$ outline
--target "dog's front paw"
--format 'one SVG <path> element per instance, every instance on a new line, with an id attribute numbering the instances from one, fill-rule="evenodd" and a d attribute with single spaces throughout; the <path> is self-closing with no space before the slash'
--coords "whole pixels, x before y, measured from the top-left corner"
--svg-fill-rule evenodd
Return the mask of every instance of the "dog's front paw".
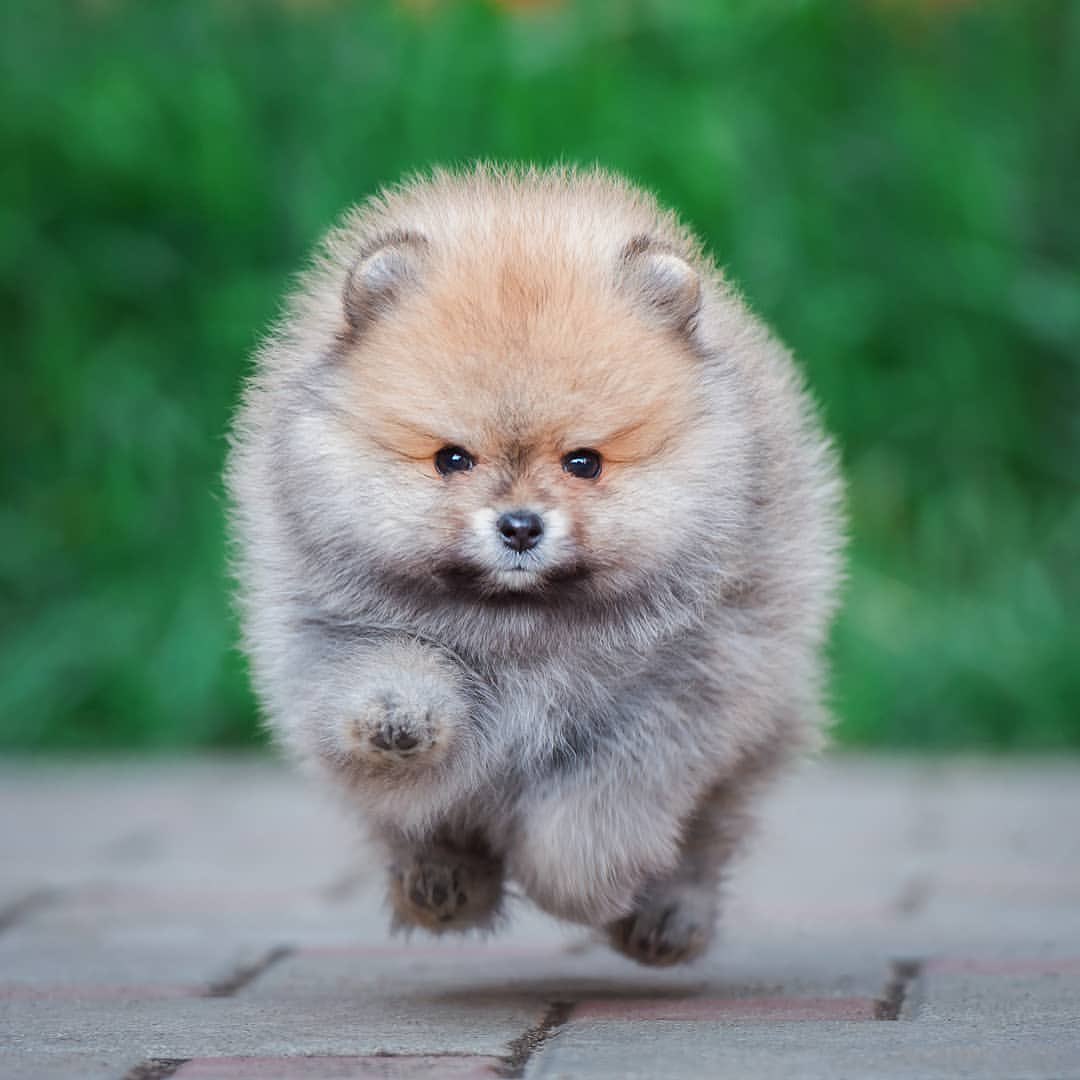
<path id="1" fill-rule="evenodd" d="M 462 695 L 449 686 L 443 686 L 431 680 L 429 684 L 402 680 L 400 684 L 373 688 L 369 694 L 351 703 L 338 722 L 336 744 L 350 766 L 369 774 L 393 776 L 429 769 L 444 761 L 460 740 L 467 724 L 467 705 Z"/>
<path id="2" fill-rule="evenodd" d="M 411 861 L 392 868 L 390 876 L 390 898 L 394 913 L 395 929 L 418 927 L 437 933 L 490 925 L 497 916 L 502 898 L 503 868 L 499 861 L 481 856 L 444 849 L 434 849 L 412 857 Z"/>
<path id="3" fill-rule="evenodd" d="M 307 712 L 297 726 L 300 749 L 313 748 L 323 763 L 353 781 L 384 780 L 393 786 L 410 775 L 429 774 L 430 770 L 461 756 L 471 740 L 473 699 L 468 676 L 461 664 L 441 651 L 411 642 L 391 642 L 372 651 L 361 651 L 350 665 L 348 655 L 319 673 L 313 686 Z"/>
<path id="4" fill-rule="evenodd" d="M 641 899 L 630 914 L 607 926 L 608 938 L 613 948 L 639 963 L 654 966 L 669 966 L 692 961 L 705 953 L 711 939 L 716 916 L 716 891 L 707 886 L 680 886 L 654 889 Z"/>
<path id="5" fill-rule="evenodd" d="M 440 742 L 449 738 L 448 725 L 441 723 L 433 708 L 406 701 L 391 692 L 386 692 L 362 707 L 348 721 L 351 729 L 348 733 L 354 754 L 367 758 L 371 764 L 403 764 L 412 759 L 439 757 Z"/>

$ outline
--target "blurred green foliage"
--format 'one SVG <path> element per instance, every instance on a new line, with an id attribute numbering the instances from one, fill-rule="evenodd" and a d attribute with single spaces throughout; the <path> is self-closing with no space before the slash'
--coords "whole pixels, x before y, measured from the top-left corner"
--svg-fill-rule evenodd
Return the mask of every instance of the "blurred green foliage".
<path id="1" fill-rule="evenodd" d="M 252 740 L 257 728 L 227 600 L 220 476 L 228 418 L 252 347 L 312 244 L 343 208 L 410 169 L 474 158 L 598 161 L 650 186 L 700 231 L 756 307 L 799 354 L 845 455 L 853 536 L 847 606 L 836 631 L 834 697 L 841 739 L 892 746 L 1080 747 L 1080 6 L 1070 0 L 999 3 L 773 0 L 583 0 L 523 11 L 482 3 L 103 2 L 10 2 L 0 7 L 0 286 L 3 409 L 0 520 L 0 744 L 17 747 L 224 745 Z"/>

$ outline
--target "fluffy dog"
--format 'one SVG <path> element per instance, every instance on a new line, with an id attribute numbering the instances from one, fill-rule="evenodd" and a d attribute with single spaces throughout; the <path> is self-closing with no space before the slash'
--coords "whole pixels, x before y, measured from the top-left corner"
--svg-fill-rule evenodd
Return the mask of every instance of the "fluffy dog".
<path id="1" fill-rule="evenodd" d="M 614 947 L 645 963 L 675 963 L 701 954 L 716 922 L 718 876 L 745 830 L 745 806 L 760 780 L 818 739 L 823 647 L 839 577 L 839 481 L 834 456 L 790 357 L 746 308 L 687 230 L 643 192 L 604 172 L 478 169 L 414 179 L 365 203 L 331 233 L 258 356 L 235 426 L 228 477 L 245 640 L 258 692 L 277 737 L 360 807 L 386 857 L 395 923 L 440 932 L 492 924 L 509 877 L 544 911 L 607 931 Z"/>

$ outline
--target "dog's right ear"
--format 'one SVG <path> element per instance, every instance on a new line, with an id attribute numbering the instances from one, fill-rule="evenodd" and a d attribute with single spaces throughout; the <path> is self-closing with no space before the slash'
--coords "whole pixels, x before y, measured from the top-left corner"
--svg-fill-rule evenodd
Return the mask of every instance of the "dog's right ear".
<path id="1" fill-rule="evenodd" d="M 621 270 L 625 285 L 629 287 L 638 301 L 655 321 L 685 335 L 690 334 L 702 300 L 702 285 L 698 274 L 684 258 L 665 244 L 645 235 L 633 237 L 624 247 L 621 254 Z"/>
<path id="2" fill-rule="evenodd" d="M 344 312 L 351 331 L 358 334 L 379 315 L 392 307 L 403 292 L 417 282 L 428 244 L 427 238 L 418 233 L 401 230 L 383 236 L 362 253 L 348 275 L 343 292 Z"/>

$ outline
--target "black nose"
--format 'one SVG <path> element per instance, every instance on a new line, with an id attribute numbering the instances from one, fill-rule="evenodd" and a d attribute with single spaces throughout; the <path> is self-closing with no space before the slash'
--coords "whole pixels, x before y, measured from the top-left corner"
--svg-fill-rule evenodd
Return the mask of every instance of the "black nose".
<path id="1" fill-rule="evenodd" d="M 496 526 L 505 544 L 519 553 L 528 550 L 538 545 L 543 533 L 543 522 L 538 514 L 527 511 L 513 511 L 502 514 L 497 521 Z"/>

